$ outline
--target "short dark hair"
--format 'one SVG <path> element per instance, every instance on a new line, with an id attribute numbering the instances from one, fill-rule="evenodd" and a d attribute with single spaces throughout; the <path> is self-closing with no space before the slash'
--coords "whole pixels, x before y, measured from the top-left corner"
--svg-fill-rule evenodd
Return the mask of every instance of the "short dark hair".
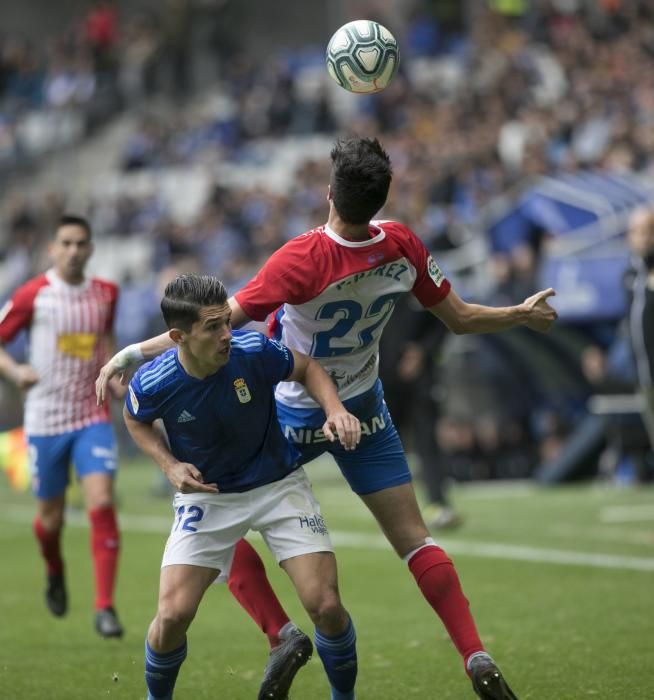
<path id="1" fill-rule="evenodd" d="M 92 237 L 91 227 L 87 219 L 79 215 L 65 214 L 59 218 L 57 227 L 55 231 L 55 235 L 62 226 L 77 226 L 82 228 L 86 233 L 88 242 Z"/>
<path id="2" fill-rule="evenodd" d="M 337 140 L 331 152 L 332 167 L 330 186 L 332 200 L 338 214 L 344 222 L 352 224 L 364 224 L 371 220 L 385 203 L 392 178 L 392 168 L 389 156 L 376 138 L 350 137 Z"/>
<path id="3" fill-rule="evenodd" d="M 161 308 L 164 319 L 169 329 L 178 328 L 190 333 L 193 324 L 199 320 L 199 312 L 202 307 L 226 304 L 227 298 L 227 291 L 221 281 L 215 276 L 191 274 L 184 274 L 179 276 L 166 286 L 161 304 Z"/>

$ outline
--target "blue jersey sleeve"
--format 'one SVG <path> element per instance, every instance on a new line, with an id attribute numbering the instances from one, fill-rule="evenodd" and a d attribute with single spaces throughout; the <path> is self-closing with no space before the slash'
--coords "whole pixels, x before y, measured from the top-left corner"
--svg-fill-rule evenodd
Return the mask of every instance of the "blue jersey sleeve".
<path id="1" fill-rule="evenodd" d="M 151 423 L 160 417 L 159 413 L 152 396 L 146 393 L 142 390 L 139 371 L 130 381 L 127 394 L 125 400 L 125 404 L 130 415 L 138 421 L 146 423 Z"/>
<path id="2" fill-rule="evenodd" d="M 292 352 L 284 345 L 273 339 L 265 338 L 262 350 L 262 355 L 267 375 L 273 383 L 277 383 L 286 379 L 293 372 L 294 366 L 294 360 Z"/>

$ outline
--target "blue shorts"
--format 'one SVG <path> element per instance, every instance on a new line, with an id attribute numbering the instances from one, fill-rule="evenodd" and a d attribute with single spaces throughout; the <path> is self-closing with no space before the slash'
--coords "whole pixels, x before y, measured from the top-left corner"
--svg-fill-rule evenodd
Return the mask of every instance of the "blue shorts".
<path id="1" fill-rule="evenodd" d="M 117 465 L 117 455 L 113 429 L 110 423 L 100 422 L 75 431 L 49 436 L 27 436 L 28 448 L 34 495 L 40 499 L 52 499 L 64 493 L 69 482 L 69 468 L 72 461 L 78 479 L 93 473 L 106 473 L 114 476 Z"/>
<path id="2" fill-rule="evenodd" d="M 321 431 L 326 417 L 322 409 L 297 409 L 277 402 L 278 419 L 285 435 L 300 452 L 299 464 L 305 464 L 325 452 L 331 453 L 352 490 L 360 496 L 410 482 L 411 476 L 402 444 L 384 401 L 381 382 L 377 380 L 376 384 L 368 391 L 356 397 L 344 401 L 345 407 L 362 422 L 362 440 L 355 450 L 347 451 L 338 442 L 330 443 Z"/>

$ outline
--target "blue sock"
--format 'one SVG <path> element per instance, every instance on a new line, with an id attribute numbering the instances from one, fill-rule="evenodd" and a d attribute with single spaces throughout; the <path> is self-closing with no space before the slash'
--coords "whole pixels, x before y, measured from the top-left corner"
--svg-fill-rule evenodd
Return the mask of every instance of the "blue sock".
<path id="1" fill-rule="evenodd" d="M 356 635 L 354 627 L 350 619 L 347 629 L 340 635 L 336 637 L 328 637 L 315 630 L 315 647 L 321 659 L 331 686 L 331 700 L 355 700 L 354 689 L 357 673 Z"/>
<path id="2" fill-rule="evenodd" d="M 145 678 L 148 689 L 148 700 L 168 700 L 172 698 L 174 686 L 181 666 L 187 655 L 187 645 L 186 641 L 178 648 L 170 652 L 158 653 L 152 649 L 146 639 L 145 650 Z"/>

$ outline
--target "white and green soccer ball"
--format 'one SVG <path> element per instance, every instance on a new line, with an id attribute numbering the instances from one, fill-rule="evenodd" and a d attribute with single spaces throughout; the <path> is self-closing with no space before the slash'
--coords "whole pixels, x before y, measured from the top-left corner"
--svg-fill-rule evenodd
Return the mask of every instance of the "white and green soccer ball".
<path id="1" fill-rule="evenodd" d="M 376 22 L 368 20 L 357 20 L 348 23 L 337 30 L 329 41 L 326 52 L 326 60 L 328 73 L 342 88 L 355 93 L 368 94 L 383 90 L 396 74 L 399 64 L 399 48 L 396 40 L 389 30 Z"/>

